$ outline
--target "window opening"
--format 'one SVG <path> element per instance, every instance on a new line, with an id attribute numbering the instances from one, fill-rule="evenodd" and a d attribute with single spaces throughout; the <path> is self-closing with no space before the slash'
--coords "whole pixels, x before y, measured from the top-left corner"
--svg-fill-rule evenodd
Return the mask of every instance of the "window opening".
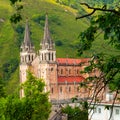
<path id="1" fill-rule="evenodd" d="M 62 93 L 62 87 L 60 87 L 60 93 Z"/>
<path id="2" fill-rule="evenodd" d="M 63 74 L 63 69 L 61 69 L 61 74 Z"/>
<path id="3" fill-rule="evenodd" d="M 120 114 L 119 113 L 119 109 L 116 109 L 115 112 L 116 115 Z"/>
<path id="4" fill-rule="evenodd" d="M 69 87 L 69 92 L 71 92 L 71 87 Z"/>
<path id="5" fill-rule="evenodd" d="M 53 95 L 53 88 L 51 88 L 51 92 Z"/>
<path id="6" fill-rule="evenodd" d="M 101 108 L 98 108 L 98 113 L 101 113 Z"/>

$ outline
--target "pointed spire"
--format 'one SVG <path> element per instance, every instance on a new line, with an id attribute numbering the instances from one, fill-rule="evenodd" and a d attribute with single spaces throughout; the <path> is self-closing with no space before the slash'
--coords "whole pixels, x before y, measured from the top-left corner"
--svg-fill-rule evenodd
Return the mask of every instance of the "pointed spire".
<path id="1" fill-rule="evenodd" d="M 44 31 L 44 35 L 43 39 L 41 43 L 42 47 L 42 49 L 54 49 L 54 43 L 51 38 L 50 35 L 48 21 L 48 15 L 46 14 L 45 24 Z"/>
<path id="2" fill-rule="evenodd" d="M 24 43 L 27 47 L 28 46 L 31 44 L 30 37 L 30 33 L 28 23 L 28 18 L 26 21 L 25 32 L 24 39 Z"/>
<path id="3" fill-rule="evenodd" d="M 49 30 L 48 23 L 48 15 L 46 13 L 46 17 L 44 30 L 44 38 L 43 38 L 47 44 L 48 43 L 51 41 Z"/>
<path id="4" fill-rule="evenodd" d="M 25 31 L 23 45 L 22 43 L 21 48 L 24 50 L 22 51 L 26 50 L 30 50 L 29 51 L 34 49 L 34 47 L 32 43 L 31 42 L 30 38 L 30 34 L 28 22 L 28 19 L 26 19 L 26 22 Z"/>

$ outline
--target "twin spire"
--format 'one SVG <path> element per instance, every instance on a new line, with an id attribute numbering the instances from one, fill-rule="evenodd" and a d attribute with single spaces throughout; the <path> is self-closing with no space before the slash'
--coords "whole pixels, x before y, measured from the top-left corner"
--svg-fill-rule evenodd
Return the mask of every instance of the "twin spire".
<path id="1" fill-rule="evenodd" d="M 28 22 L 28 20 L 26 20 L 25 32 L 24 39 L 24 44 L 27 46 L 31 45 L 30 34 Z"/>
<path id="2" fill-rule="evenodd" d="M 51 38 L 50 35 L 48 21 L 48 15 L 46 14 L 45 24 L 44 31 L 44 36 L 42 42 L 41 40 L 41 45 L 42 49 L 54 49 L 55 47 L 54 48 L 54 43 Z M 33 52 L 34 47 L 31 41 L 30 37 L 30 33 L 29 29 L 28 20 L 26 20 L 25 32 L 24 36 L 24 40 L 21 46 L 22 50 L 25 51 L 31 51 L 32 50 Z"/>
<path id="3" fill-rule="evenodd" d="M 21 46 L 22 51 L 34 51 L 34 46 L 31 41 L 30 37 L 30 33 L 29 29 L 28 20 L 26 20 L 25 32 L 24 36 L 24 40 Z"/>
<path id="4" fill-rule="evenodd" d="M 42 49 L 53 49 L 51 50 L 55 49 L 55 46 L 53 40 L 51 39 L 50 34 L 48 22 L 48 15 L 46 14 L 45 24 L 44 31 L 44 36 L 42 41 L 41 42 Z"/>

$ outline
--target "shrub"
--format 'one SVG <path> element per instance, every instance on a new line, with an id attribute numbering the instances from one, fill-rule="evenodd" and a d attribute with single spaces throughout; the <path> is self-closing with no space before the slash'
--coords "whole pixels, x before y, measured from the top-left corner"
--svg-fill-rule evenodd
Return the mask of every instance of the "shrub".
<path id="1" fill-rule="evenodd" d="M 62 41 L 58 40 L 55 42 L 56 46 L 62 46 L 63 45 Z"/>

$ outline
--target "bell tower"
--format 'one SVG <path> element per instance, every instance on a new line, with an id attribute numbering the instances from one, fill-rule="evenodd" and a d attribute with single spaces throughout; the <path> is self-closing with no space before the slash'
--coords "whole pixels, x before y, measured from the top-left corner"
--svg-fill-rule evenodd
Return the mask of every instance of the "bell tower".
<path id="1" fill-rule="evenodd" d="M 46 13 L 46 17 L 44 31 L 44 36 L 42 41 L 40 45 L 41 45 L 41 50 L 39 51 L 40 55 L 40 62 L 43 63 L 55 63 L 56 61 L 56 55 L 55 44 L 51 38 L 49 30 L 48 21 L 48 16 Z"/>
<path id="2" fill-rule="evenodd" d="M 30 38 L 30 33 L 29 29 L 28 20 L 26 20 L 26 23 L 24 36 L 24 40 L 21 46 L 20 55 L 20 83 L 24 83 L 26 80 L 27 75 L 26 72 L 31 65 L 32 62 L 35 58 L 36 54 L 35 53 L 34 46 L 31 41 Z M 23 97 L 24 96 L 24 92 L 22 89 L 20 92 L 20 97 Z"/>
<path id="3" fill-rule="evenodd" d="M 52 85 L 50 84 L 56 84 L 57 82 L 57 70 L 56 55 L 55 44 L 50 35 L 49 27 L 48 22 L 48 16 L 46 13 L 45 24 L 44 29 L 44 33 L 43 40 L 42 40 L 40 45 L 41 47 L 41 49 L 39 51 L 39 62 L 40 60 L 39 65 L 40 63 L 39 68 L 39 77 L 43 78 L 45 81 L 46 86 L 45 91 L 49 91 L 51 90 L 50 86 Z"/>
<path id="4" fill-rule="evenodd" d="M 26 20 L 25 32 L 24 36 L 24 40 L 21 46 L 20 59 L 21 57 L 20 63 L 22 64 L 26 64 L 30 65 L 32 61 L 33 61 L 35 57 L 35 53 L 34 46 L 31 41 L 30 38 L 30 33 L 28 24 L 28 20 Z"/>

